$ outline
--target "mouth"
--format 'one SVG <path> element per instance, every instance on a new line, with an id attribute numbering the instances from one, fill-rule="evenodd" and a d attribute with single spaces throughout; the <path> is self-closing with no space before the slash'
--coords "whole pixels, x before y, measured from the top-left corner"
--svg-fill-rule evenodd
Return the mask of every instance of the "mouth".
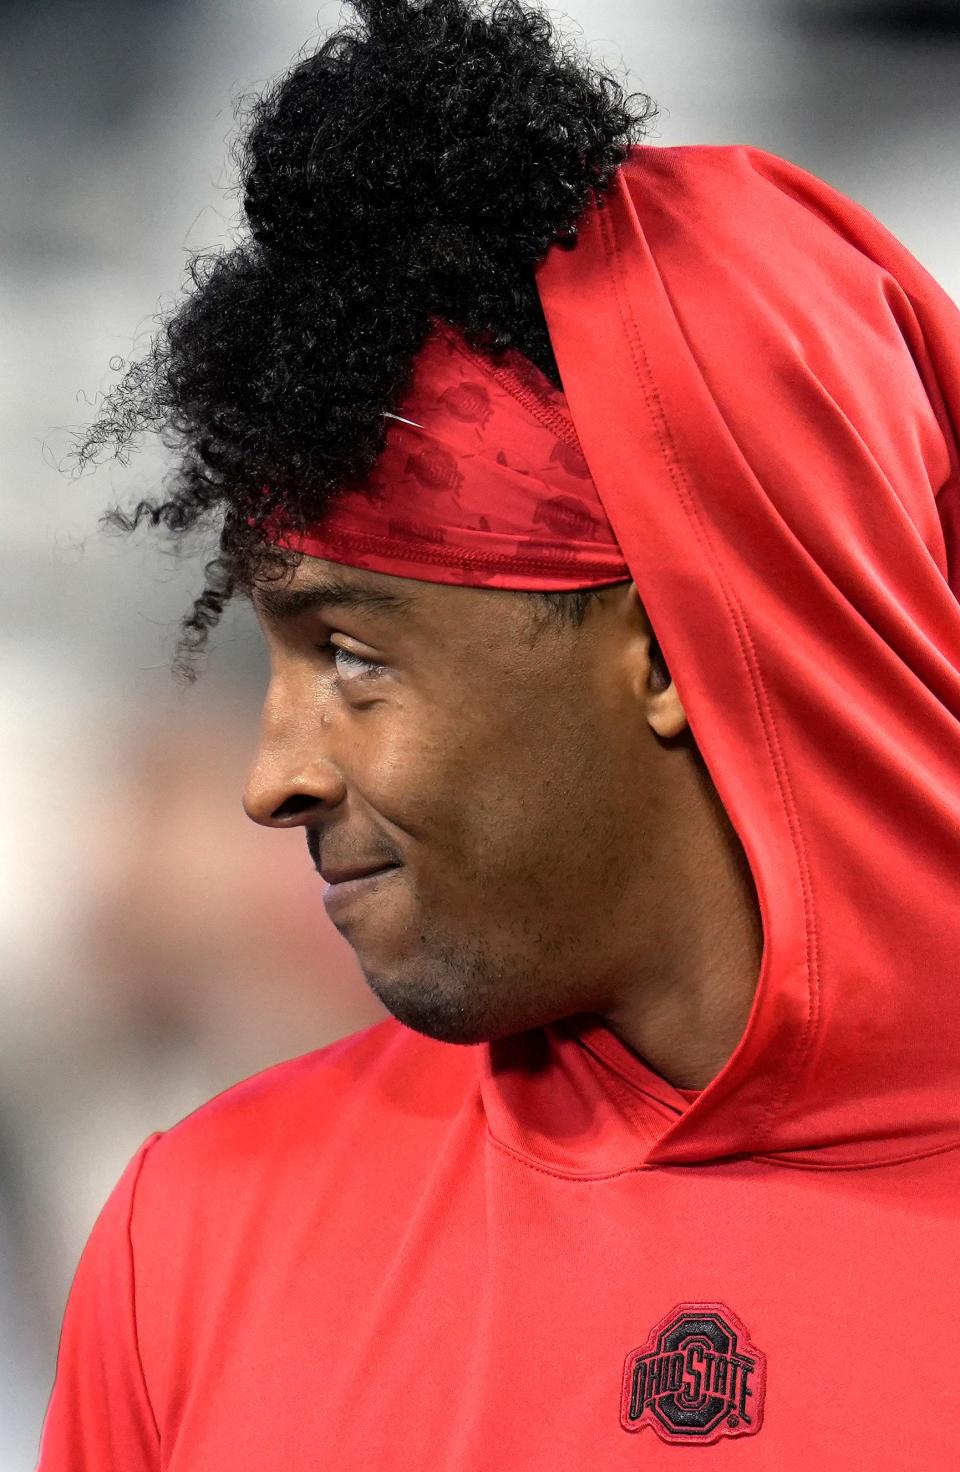
<path id="1" fill-rule="evenodd" d="M 361 895 L 370 893 L 386 880 L 402 866 L 392 863 L 372 870 L 352 870 L 328 871 L 321 876 L 327 880 L 328 886 L 323 895 L 322 900 L 325 908 L 329 914 Z"/>

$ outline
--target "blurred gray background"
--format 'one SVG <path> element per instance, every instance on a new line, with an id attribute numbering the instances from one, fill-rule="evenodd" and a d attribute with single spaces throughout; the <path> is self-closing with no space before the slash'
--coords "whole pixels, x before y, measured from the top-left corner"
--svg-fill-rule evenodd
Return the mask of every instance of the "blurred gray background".
<path id="1" fill-rule="evenodd" d="M 249 609 L 232 609 L 213 638 L 205 673 L 192 691 L 175 685 L 169 670 L 177 623 L 199 588 L 204 549 L 178 560 L 159 551 L 150 533 L 109 538 L 95 528 L 105 506 L 153 489 L 165 463 L 157 446 L 75 481 L 58 469 L 91 399 L 114 381 L 109 362 L 145 346 L 154 313 L 178 291 L 187 252 L 227 240 L 236 207 L 227 152 L 237 102 L 272 79 L 341 19 L 340 5 L 215 0 L 10 3 L 0 4 L 0 427 L 4 484 L 0 582 L 5 806 L 0 901 L 0 1472 L 31 1472 L 52 1381 L 62 1312 L 79 1253 L 101 1205 L 137 1145 L 240 1078 L 367 1025 L 384 1015 L 325 916 L 302 832 L 265 832 L 247 821 L 239 803 L 266 683 L 266 657 Z M 661 105 L 652 143 L 748 142 L 798 162 L 869 207 L 960 300 L 960 4 L 837 0 L 571 0 L 548 11 L 566 33 Z"/>

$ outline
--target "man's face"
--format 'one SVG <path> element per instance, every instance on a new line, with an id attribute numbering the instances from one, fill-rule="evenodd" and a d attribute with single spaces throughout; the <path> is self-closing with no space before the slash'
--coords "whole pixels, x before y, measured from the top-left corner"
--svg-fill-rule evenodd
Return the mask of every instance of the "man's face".
<path id="1" fill-rule="evenodd" d="M 472 1044 L 585 1011 L 604 1011 L 637 979 L 637 957 L 650 940 L 652 892 L 663 883 L 659 862 L 665 818 L 655 779 L 657 740 L 644 718 L 641 684 L 648 674 L 649 627 L 631 583 L 605 589 L 589 607 L 582 627 L 553 618 L 531 594 L 433 584 L 371 573 L 305 557 L 289 583 L 258 586 L 253 601 L 271 653 L 271 681 L 264 704 L 260 749 L 244 795 L 245 811 L 257 822 L 280 827 L 304 825 L 313 864 L 330 877 L 391 865 L 372 877 L 335 884 L 324 897 L 330 917 L 355 951 L 370 986 L 392 1014 L 415 1030 L 446 1041 Z M 303 607 L 305 593 L 325 588 L 325 601 Z M 294 594 L 300 610 L 282 609 Z"/>

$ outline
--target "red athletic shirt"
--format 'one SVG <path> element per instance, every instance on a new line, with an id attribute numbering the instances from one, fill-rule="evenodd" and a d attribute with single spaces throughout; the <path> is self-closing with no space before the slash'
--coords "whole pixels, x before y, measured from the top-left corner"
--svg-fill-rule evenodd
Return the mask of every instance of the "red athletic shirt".
<path id="1" fill-rule="evenodd" d="M 587 211 L 573 250 L 552 249 L 537 270 L 537 286 L 582 451 L 680 694 L 699 751 L 742 843 L 758 893 L 765 943 L 753 1008 L 735 1052 L 709 1085 L 688 1102 L 597 1018 L 582 1016 L 472 1049 L 425 1039 L 391 1020 L 239 1084 L 140 1147 L 96 1223 L 71 1290 L 41 1451 L 40 1472 L 650 1472 L 664 1468 L 909 1472 L 960 1465 L 960 1378 L 951 1349 L 960 1314 L 960 394 L 960 310 L 871 214 L 792 163 L 748 146 L 639 147 L 624 164 L 602 208 Z"/>
<path id="2" fill-rule="evenodd" d="M 960 1387 L 949 1357 L 936 1369 L 956 1321 L 957 1153 L 875 1170 L 822 1172 L 760 1160 L 655 1168 L 645 1163 L 651 1143 L 680 1116 L 684 1102 L 600 1022 L 585 1017 L 493 1045 L 467 1049 L 424 1039 L 392 1020 L 241 1082 L 138 1150 L 103 1211 L 81 1258 L 66 1317 L 40 1464 L 44 1472 L 324 1472 L 471 1472 L 671 1469 L 688 1457 L 700 1468 L 894 1470 L 953 1467 L 960 1444 Z M 717 1304 L 720 1323 L 741 1323 L 740 1357 L 766 1360 L 761 1408 L 757 1371 L 746 1377 L 745 1414 L 763 1416 L 758 1433 L 703 1444 L 671 1443 L 650 1424 L 630 1433 L 620 1420 L 626 1360 L 680 1304 Z M 742 1413 L 739 1382 L 730 1408 L 715 1395 L 726 1417 Z"/>

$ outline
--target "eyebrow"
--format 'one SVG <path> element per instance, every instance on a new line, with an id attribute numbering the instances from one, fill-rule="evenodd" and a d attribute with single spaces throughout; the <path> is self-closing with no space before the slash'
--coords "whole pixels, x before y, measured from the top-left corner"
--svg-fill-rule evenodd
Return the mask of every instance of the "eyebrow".
<path id="1" fill-rule="evenodd" d="M 403 595 L 363 587 L 334 579 L 328 579 L 321 582 L 310 583 L 295 589 L 273 589 L 262 586 L 251 599 L 256 608 L 276 623 L 290 622 L 304 613 L 326 608 L 352 608 L 371 613 L 398 612 L 408 611 L 412 606 L 412 601 Z"/>

